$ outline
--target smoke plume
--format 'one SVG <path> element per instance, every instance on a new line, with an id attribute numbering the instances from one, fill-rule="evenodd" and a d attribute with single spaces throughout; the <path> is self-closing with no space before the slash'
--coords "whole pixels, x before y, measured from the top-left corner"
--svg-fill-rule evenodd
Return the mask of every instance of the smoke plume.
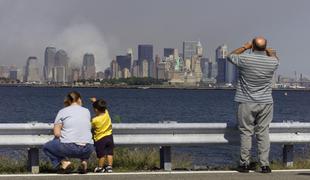
<path id="1" fill-rule="evenodd" d="M 70 64 L 74 66 L 80 66 L 82 63 L 83 57 L 85 53 L 90 53 L 94 54 L 95 58 L 96 67 L 97 71 L 103 71 L 109 64 L 110 59 L 109 54 L 108 46 L 105 40 L 104 36 L 94 25 L 88 24 L 77 24 L 68 27 L 63 30 L 56 38 L 54 43 L 53 43 L 56 48 L 65 50 L 67 52 L 70 59 Z"/>

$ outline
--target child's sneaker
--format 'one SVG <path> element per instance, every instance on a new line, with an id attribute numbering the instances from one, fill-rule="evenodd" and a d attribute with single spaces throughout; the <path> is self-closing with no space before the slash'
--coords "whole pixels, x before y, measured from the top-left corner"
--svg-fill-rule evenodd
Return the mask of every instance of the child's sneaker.
<path id="1" fill-rule="evenodd" d="M 113 172 L 112 167 L 113 166 L 108 166 L 105 168 L 105 172 L 110 173 L 112 173 Z"/>
<path id="2" fill-rule="evenodd" d="M 97 167 L 94 169 L 94 173 L 103 173 L 107 170 L 106 169 L 101 167 Z"/>

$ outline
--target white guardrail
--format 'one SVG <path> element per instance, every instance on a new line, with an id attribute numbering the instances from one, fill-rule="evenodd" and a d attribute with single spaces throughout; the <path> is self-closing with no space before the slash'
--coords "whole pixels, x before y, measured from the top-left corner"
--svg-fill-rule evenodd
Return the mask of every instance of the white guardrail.
<path id="1" fill-rule="evenodd" d="M 171 146 L 193 146 L 209 144 L 239 144 L 239 133 L 236 125 L 231 125 L 224 123 L 187 123 L 166 122 L 162 123 L 125 123 L 113 124 L 113 131 L 115 144 L 118 146 L 160 146 L 161 169 L 171 170 Z M 39 173 L 39 153 L 38 149 L 45 143 L 53 138 L 52 131 L 53 125 L 45 123 L 9 123 L 5 124 L 0 124 L 0 147 L 24 147 L 29 148 L 28 153 L 29 170 L 33 173 Z M 283 144 L 283 161 L 288 167 L 293 165 L 293 144 L 310 143 L 310 123 L 292 122 L 284 122 L 282 123 L 271 123 L 270 128 L 270 139 L 271 143 L 278 143 Z"/>

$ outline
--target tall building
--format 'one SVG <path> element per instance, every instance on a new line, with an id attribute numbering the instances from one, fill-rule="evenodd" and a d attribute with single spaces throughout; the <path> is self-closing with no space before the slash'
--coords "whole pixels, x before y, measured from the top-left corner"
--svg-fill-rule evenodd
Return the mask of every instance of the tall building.
<path id="1" fill-rule="evenodd" d="M 25 69 L 25 73 L 24 80 L 26 82 L 40 82 L 39 71 L 38 65 L 38 61 L 37 57 L 32 56 L 28 58 L 27 61 Z"/>
<path id="2" fill-rule="evenodd" d="M 82 79 L 88 80 L 90 79 L 94 79 L 92 80 L 96 79 L 96 74 L 95 59 L 94 55 L 90 53 L 86 53 L 85 55 L 84 53 L 82 68 Z"/>
<path id="3" fill-rule="evenodd" d="M 183 58 L 184 60 L 188 59 L 192 59 L 192 57 L 193 55 L 197 54 L 197 50 L 198 42 L 196 41 L 184 41 L 183 44 Z"/>
<path id="4" fill-rule="evenodd" d="M 111 70 L 111 68 L 109 67 L 105 69 L 104 74 L 104 79 L 111 79 L 111 73 L 112 75 Z"/>
<path id="5" fill-rule="evenodd" d="M 227 60 L 226 61 L 226 65 L 225 82 L 226 84 L 230 84 L 232 85 L 236 84 L 237 80 L 238 73 L 237 70 L 236 66 Z"/>
<path id="6" fill-rule="evenodd" d="M 118 79 L 119 77 L 119 66 L 117 62 L 115 61 L 117 60 L 112 60 L 110 65 L 111 71 L 111 78 L 114 79 Z"/>
<path id="7" fill-rule="evenodd" d="M 200 61 L 201 65 L 200 63 L 202 73 L 203 75 L 203 77 L 207 77 L 208 71 L 208 65 L 209 59 L 207 58 L 201 58 Z"/>
<path id="8" fill-rule="evenodd" d="M 129 78 L 131 77 L 131 74 L 128 68 L 124 68 L 122 71 L 122 78 L 126 78 L 124 79 Z"/>
<path id="9" fill-rule="evenodd" d="M 43 71 L 44 81 L 49 82 L 53 80 L 53 67 L 55 66 L 55 62 L 56 48 L 54 47 L 48 47 L 45 49 L 44 62 L 44 66 Z"/>
<path id="10" fill-rule="evenodd" d="M 130 63 L 132 66 L 133 62 L 133 57 L 134 53 L 133 55 L 133 49 L 132 48 L 128 48 L 127 53 L 128 56 L 130 56 Z"/>
<path id="11" fill-rule="evenodd" d="M 132 69 L 132 74 L 131 72 L 132 76 L 133 77 L 139 77 L 139 73 L 140 75 L 139 70 L 139 65 L 138 60 L 134 60 L 133 62 Z"/>
<path id="12" fill-rule="evenodd" d="M 167 62 L 160 62 L 158 65 L 157 70 L 158 68 L 157 79 L 167 80 L 168 78 L 168 66 L 169 66 Z"/>
<path id="13" fill-rule="evenodd" d="M 0 66 L 0 77 L 8 78 L 9 76 L 10 71 L 10 67 L 8 66 Z"/>
<path id="14" fill-rule="evenodd" d="M 53 70 L 53 78 L 54 82 L 66 82 L 68 81 L 69 71 L 68 65 L 69 63 L 69 58 L 67 54 L 64 50 L 60 50 L 56 52 L 55 57 L 55 62 Z M 59 80 L 61 81 L 58 81 Z"/>
<path id="15" fill-rule="evenodd" d="M 155 71 L 155 78 L 158 78 L 158 66 L 161 61 L 160 57 L 157 55 L 156 54 L 155 58 L 154 73 Z"/>
<path id="16" fill-rule="evenodd" d="M 126 68 L 129 69 L 131 69 L 131 55 L 127 54 L 128 55 L 122 55 L 116 56 L 116 61 L 118 64 L 121 71 Z"/>
<path id="17" fill-rule="evenodd" d="M 145 77 L 154 77 L 154 73 L 153 68 L 154 64 L 153 57 L 153 45 L 149 44 L 145 44 L 141 45 L 138 45 L 138 56 L 139 66 L 142 66 L 143 61 L 146 60 L 147 60 L 148 68 L 147 76 Z"/>
<path id="18" fill-rule="evenodd" d="M 201 58 L 198 57 L 198 55 L 195 55 L 191 58 L 194 59 L 192 65 L 192 72 L 194 72 L 195 80 L 195 82 L 199 83 L 200 82 L 202 78 L 201 63 Z"/>
<path id="19" fill-rule="evenodd" d="M 220 45 L 216 50 L 216 57 L 217 67 L 218 71 L 216 79 L 217 80 L 217 84 L 225 84 L 226 80 L 226 63 L 227 65 L 226 59 L 228 54 L 228 50 L 227 45 Z"/>
<path id="20" fill-rule="evenodd" d="M 218 70 L 217 79 L 217 83 L 220 84 L 230 84 L 232 85 L 236 83 L 238 74 L 237 69 L 234 65 L 227 60 L 228 50 L 227 45 L 223 44 L 225 45 L 219 46 L 216 50 L 216 58 Z"/>
<path id="21" fill-rule="evenodd" d="M 174 48 L 164 48 L 164 57 L 169 57 L 170 55 L 174 55 Z"/>
<path id="22" fill-rule="evenodd" d="M 71 79 L 74 83 L 74 81 L 78 81 L 80 78 L 80 69 L 78 68 L 72 68 L 72 75 Z"/>
<path id="23" fill-rule="evenodd" d="M 203 49 L 202 45 L 200 41 L 198 41 L 197 45 L 196 54 L 199 55 L 197 56 L 201 58 L 203 55 Z"/>
<path id="24" fill-rule="evenodd" d="M 212 75 L 213 69 L 213 64 L 211 60 L 209 60 L 208 63 L 207 77 L 209 79 L 213 78 L 213 73 Z"/>
<path id="25" fill-rule="evenodd" d="M 9 71 L 9 79 L 14 80 L 18 80 L 18 69 L 14 66 L 12 66 Z"/>
<path id="26" fill-rule="evenodd" d="M 139 71 L 140 73 L 140 77 L 143 77 L 141 78 L 145 77 L 149 77 L 149 73 L 148 75 L 149 69 L 149 65 L 148 60 L 145 59 L 145 61 L 144 59 L 140 65 Z"/>
<path id="27" fill-rule="evenodd" d="M 66 81 L 66 70 L 64 66 L 54 66 L 53 71 L 53 81 L 59 83 L 65 83 Z"/>
<path id="28" fill-rule="evenodd" d="M 105 79 L 105 75 L 104 72 L 100 71 L 96 73 L 96 79 L 102 80 Z"/>

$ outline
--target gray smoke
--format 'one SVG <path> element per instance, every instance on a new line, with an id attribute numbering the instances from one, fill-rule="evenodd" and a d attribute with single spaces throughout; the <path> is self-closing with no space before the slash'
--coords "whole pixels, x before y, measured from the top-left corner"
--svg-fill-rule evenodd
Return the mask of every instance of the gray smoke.
<path id="1" fill-rule="evenodd" d="M 37 56 L 42 67 L 44 63 L 44 51 L 47 46 L 53 46 L 59 49 L 63 49 L 67 52 L 74 67 L 81 65 L 84 53 L 94 53 L 98 71 L 102 71 L 108 66 L 111 59 L 109 55 L 109 49 L 116 49 L 118 45 L 110 32 L 109 36 L 104 36 L 105 29 L 101 27 L 96 23 L 83 18 L 83 16 L 75 16 L 71 7 L 74 1 L 52 1 L 30 0 L 25 1 L 21 0 L 0 0 L 0 25 L 1 29 L 0 38 L 0 65 L 16 65 L 20 68 L 24 67 L 29 56 Z"/>
<path id="2" fill-rule="evenodd" d="M 96 65 L 97 71 L 102 71 L 108 66 L 111 59 L 109 55 L 109 50 L 108 45 L 105 40 L 104 36 L 94 25 L 90 24 L 76 24 L 66 28 L 57 36 L 55 40 L 52 44 L 58 49 L 64 49 L 68 53 L 70 60 L 70 64 L 73 66 L 77 66 L 81 65 L 84 53 L 90 53 L 94 54 L 95 58 Z"/>

